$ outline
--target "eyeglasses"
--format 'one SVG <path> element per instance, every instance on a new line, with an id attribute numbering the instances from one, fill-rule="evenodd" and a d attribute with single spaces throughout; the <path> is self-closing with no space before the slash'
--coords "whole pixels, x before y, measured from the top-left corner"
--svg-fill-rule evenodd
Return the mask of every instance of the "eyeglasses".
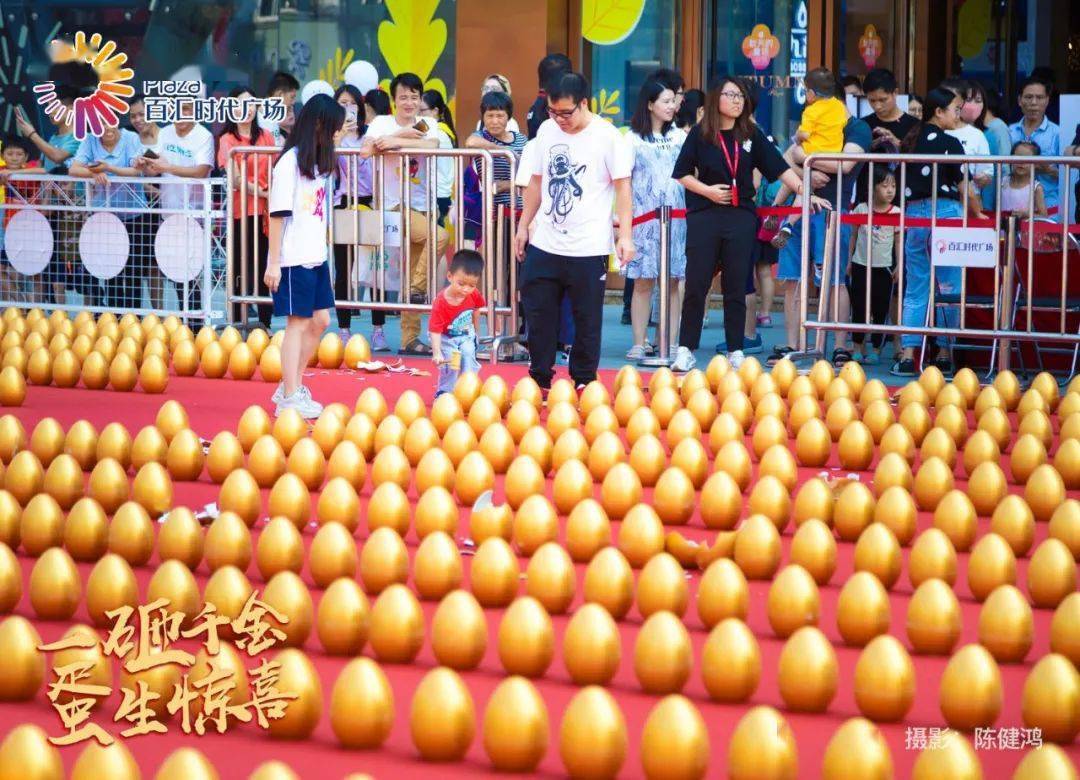
<path id="1" fill-rule="evenodd" d="M 569 119 L 574 115 L 581 105 L 577 105 L 573 109 L 561 111 L 548 107 L 547 111 L 550 117 L 554 119 Z"/>
<path id="2" fill-rule="evenodd" d="M 739 91 L 724 91 L 719 94 L 723 97 L 733 101 L 740 102 L 744 101 L 745 97 L 743 93 Z"/>

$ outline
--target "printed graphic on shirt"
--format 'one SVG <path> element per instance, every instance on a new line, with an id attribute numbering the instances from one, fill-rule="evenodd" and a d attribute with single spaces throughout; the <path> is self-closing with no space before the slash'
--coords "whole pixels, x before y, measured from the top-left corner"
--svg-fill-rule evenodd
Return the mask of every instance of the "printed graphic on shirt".
<path id="1" fill-rule="evenodd" d="M 551 146 L 547 165 L 548 177 L 548 191 L 551 201 L 547 214 L 552 217 L 552 224 L 557 225 L 564 223 L 573 210 L 575 203 L 581 200 L 583 189 L 576 179 L 587 171 L 587 164 L 577 165 L 572 159 L 569 146 L 561 144 Z"/>
<path id="2" fill-rule="evenodd" d="M 473 335 L 473 330 L 472 326 L 473 318 L 473 310 L 469 309 L 459 313 L 450 324 L 446 332 L 447 335 L 452 336 Z"/>
<path id="3" fill-rule="evenodd" d="M 312 192 L 310 190 L 300 194 L 301 201 L 300 206 L 303 211 L 310 213 L 314 216 L 320 218 L 324 217 L 324 202 L 326 198 L 326 191 L 325 186 L 320 186 Z"/>

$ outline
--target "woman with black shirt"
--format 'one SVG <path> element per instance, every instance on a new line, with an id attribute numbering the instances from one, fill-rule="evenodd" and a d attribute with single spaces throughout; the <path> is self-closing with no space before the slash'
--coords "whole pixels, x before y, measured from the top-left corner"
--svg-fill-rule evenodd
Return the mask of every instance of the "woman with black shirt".
<path id="1" fill-rule="evenodd" d="M 780 179 L 797 194 L 803 191 L 800 177 L 788 167 L 781 154 L 753 121 L 751 103 L 743 82 L 728 76 L 708 93 L 701 122 L 690 130 L 675 164 L 672 176 L 686 188 L 687 225 L 685 289 L 678 348 L 671 370 L 687 372 L 696 366 L 693 353 L 699 346 L 707 294 L 715 274 L 720 270 L 724 303 L 724 324 L 729 360 L 734 368 L 742 364 L 748 278 L 752 270 L 757 227 L 753 171 L 757 170 L 768 180 Z M 815 207 L 825 203 L 814 197 Z"/>
<path id="2" fill-rule="evenodd" d="M 912 163 L 906 166 L 905 214 L 910 217 L 928 218 L 935 214 L 939 218 L 960 218 L 963 214 L 963 201 L 968 185 L 962 164 L 937 164 L 937 193 L 934 193 L 933 165 Z M 918 155 L 965 155 L 961 141 L 945 132 L 959 126 L 964 100 L 952 91 L 939 87 L 928 92 L 923 104 L 924 123 L 904 140 L 904 151 Z M 930 247 L 931 229 L 927 227 L 906 227 L 904 249 L 902 324 L 909 327 L 922 327 L 927 325 L 930 282 Z M 902 351 L 890 371 L 894 376 L 915 376 L 914 352 L 923 340 L 921 336 L 906 333 L 901 339 Z M 961 268 L 939 266 L 934 269 L 936 295 L 950 294 L 960 290 Z M 935 363 L 944 373 L 953 370 L 946 342 L 942 338 Z M 982 218 L 977 191 L 973 186 L 967 203 L 973 218 Z M 955 312 L 946 311 L 947 319 L 954 319 Z"/>

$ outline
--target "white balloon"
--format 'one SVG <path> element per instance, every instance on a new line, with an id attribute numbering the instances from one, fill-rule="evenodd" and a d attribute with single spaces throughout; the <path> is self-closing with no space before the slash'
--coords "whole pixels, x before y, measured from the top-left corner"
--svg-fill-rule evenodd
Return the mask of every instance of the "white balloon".
<path id="1" fill-rule="evenodd" d="M 345 82 L 357 88 L 361 93 L 365 94 L 378 86 L 379 82 L 378 72 L 372 64 L 366 61 L 360 60 L 352 62 L 345 70 L 344 75 Z"/>
<path id="2" fill-rule="evenodd" d="M 306 103 L 316 95 L 323 94 L 332 97 L 334 93 L 333 87 L 327 82 L 323 80 L 313 80 L 305 85 L 301 92 L 301 103 Z"/>

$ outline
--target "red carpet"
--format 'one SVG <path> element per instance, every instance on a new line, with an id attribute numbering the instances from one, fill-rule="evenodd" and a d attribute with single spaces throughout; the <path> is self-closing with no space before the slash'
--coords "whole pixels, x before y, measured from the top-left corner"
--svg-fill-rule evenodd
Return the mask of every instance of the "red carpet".
<path id="1" fill-rule="evenodd" d="M 177 720 L 170 723 L 170 735 L 133 738 L 125 743 L 139 762 L 144 777 L 152 777 L 165 756 L 180 745 L 197 746 L 214 763 L 223 778 L 246 777 L 258 764 L 274 758 L 286 762 L 303 777 L 338 778 L 362 770 L 376 776 L 472 776 L 491 773 L 478 729 L 489 694 L 504 675 L 496 649 L 496 634 L 503 610 L 487 610 L 490 641 L 480 670 L 462 674 L 476 705 L 478 733 L 464 763 L 430 766 L 419 763 L 409 735 L 409 702 L 420 679 L 435 663 L 428 641 L 414 666 L 384 665 L 395 695 L 396 723 L 388 743 L 376 753 L 341 750 L 329 726 L 329 696 L 335 680 L 347 659 L 324 655 L 314 629 L 304 648 L 320 673 L 324 695 L 324 715 L 311 740 L 297 743 L 276 742 L 251 725 L 199 738 L 182 735 Z M 139 428 L 152 423 L 159 405 L 169 397 L 181 402 L 188 411 L 193 429 L 207 440 L 222 429 L 233 430 L 246 405 L 267 402 L 273 386 L 264 383 L 172 378 L 166 395 L 30 387 L 25 404 L 17 413 L 28 433 L 40 418 L 53 415 L 66 428 L 79 419 L 87 419 L 99 429 L 112 420 L 123 422 L 134 437 Z M 786 712 L 776 685 L 776 664 L 783 641 L 773 636 L 764 610 L 769 582 L 750 582 L 751 604 L 748 624 L 758 637 L 763 661 L 761 682 L 750 704 L 768 704 L 780 710 L 792 727 L 798 744 L 800 777 L 817 777 L 828 738 L 846 719 L 859 715 L 853 696 L 853 669 L 861 649 L 844 646 L 836 629 L 835 612 L 838 592 L 853 570 L 853 543 L 838 542 L 838 566 L 830 584 L 820 589 L 822 605 L 819 627 L 835 645 L 840 667 L 839 689 L 826 714 L 809 715 Z M 690 582 L 691 602 L 685 618 L 695 649 L 695 666 L 684 692 L 694 701 L 706 721 L 712 740 L 709 777 L 725 776 L 727 743 L 733 727 L 750 705 L 721 705 L 709 701 L 700 678 L 700 650 L 707 635 L 693 606 L 700 573 L 693 572 Z M 918 752 L 905 749 L 905 727 L 945 727 L 938 705 L 938 684 L 947 656 L 913 656 L 917 674 L 916 700 L 904 723 L 880 725 L 891 750 L 897 777 L 908 777 Z M 645 718 L 659 697 L 641 693 L 633 671 L 633 643 L 641 623 L 635 608 L 619 626 L 623 642 L 622 663 L 611 688 L 626 716 L 630 747 L 621 777 L 642 776 L 638 745 Z M 391 403 L 404 389 L 417 389 L 430 405 L 434 377 L 387 377 L 315 370 L 308 383 L 317 399 L 352 404 L 364 387 L 378 387 Z M 540 767 L 542 774 L 563 775 L 558 749 L 558 730 L 564 708 L 576 691 L 562 663 L 560 638 L 569 616 L 553 617 L 557 637 L 555 658 L 545 677 L 535 682 L 548 707 L 551 735 L 548 752 Z M 1023 683 L 1033 664 L 1048 651 L 1051 610 L 1034 609 L 1035 641 L 1025 663 L 1000 666 L 1004 685 L 1004 706 L 995 727 L 1022 727 L 1020 708 Z M 62 734 L 61 724 L 42 690 L 31 704 L 0 704 L 0 735 L 22 721 L 39 723 L 51 735 Z M 976 641 L 979 605 L 968 593 L 966 582 L 967 553 L 960 553 L 956 591 L 962 606 L 963 628 L 957 647 Z M 912 590 L 907 576 L 906 566 L 891 594 L 893 635 L 909 648 L 903 624 Z M 1008 778 L 1024 751 L 994 750 L 977 752 L 986 778 Z M 204 475 L 198 483 L 175 484 L 175 503 L 196 508 L 217 498 L 218 488 Z M 58 639 L 69 624 L 33 620 L 46 643 Z M 110 721 L 121 696 L 115 692 L 98 719 L 114 736 L 121 729 Z M 157 563 L 157 556 L 136 572 L 143 593 Z M 685 533 L 693 539 L 711 538 L 695 515 Z M 511 384 L 526 373 L 523 367 L 499 367 L 499 371 Z M 1027 559 L 1020 559 L 1017 568 L 1017 586 L 1025 590 Z M 262 589 L 262 578 L 253 562 L 246 572 L 254 587 Z M 32 618 L 26 585 L 17 613 Z M 60 751 L 69 770 L 82 746 Z M 321 593 L 312 583 L 305 567 L 302 573 L 317 606 Z M 1035 546 L 1048 536 L 1045 522 L 1036 526 Z M 26 584 L 34 561 L 20 554 Z M 201 589 L 209 575 L 204 562 L 195 575 Z M 920 513 L 919 532 L 931 526 L 930 514 Z M 1080 757 L 1080 750 L 1075 743 L 1066 749 L 1075 764 Z M 784 564 L 793 531 L 789 526 L 784 535 Z M 580 579 L 585 567 L 578 566 L 579 590 L 571 610 L 581 604 Z M 800 469 L 800 481 L 817 474 L 818 469 Z M 956 468 L 956 487 L 965 488 L 962 468 Z M 88 623 L 85 607 L 81 605 L 74 620 Z M 979 518 L 979 536 L 988 531 L 988 518 Z M 84 581 L 93 565 L 78 564 Z M 414 553 L 417 541 L 411 531 L 406 541 Z M 371 493 L 370 480 L 361 495 L 364 504 Z M 423 604 L 429 622 L 435 603 Z M 360 537 L 366 536 L 366 524 L 361 523 Z"/>

